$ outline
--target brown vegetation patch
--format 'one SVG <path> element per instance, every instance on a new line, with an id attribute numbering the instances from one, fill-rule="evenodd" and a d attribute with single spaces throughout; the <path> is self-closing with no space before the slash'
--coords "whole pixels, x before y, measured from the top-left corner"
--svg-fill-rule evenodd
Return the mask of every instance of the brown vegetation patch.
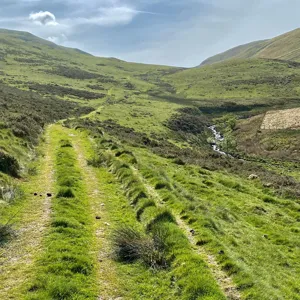
<path id="1" fill-rule="evenodd" d="M 289 129 L 296 129 L 300 128 L 300 108 L 295 108 L 293 109 L 288 109 L 284 110 L 272 111 L 267 112 L 262 123 L 261 128 L 262 129 L 270 130 Z"/>

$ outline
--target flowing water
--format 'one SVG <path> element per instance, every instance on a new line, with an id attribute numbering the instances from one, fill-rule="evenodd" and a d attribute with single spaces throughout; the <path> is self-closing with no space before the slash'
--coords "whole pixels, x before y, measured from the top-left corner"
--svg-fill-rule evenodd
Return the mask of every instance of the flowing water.
<path id="1" fill-rule="evenodd" d="M 222 155 L 230 156 L 230 155 L 220 149 L 219 144 L 218 146 L 219 142 L 225 141 L 224 140 L 224 138 L 221 133 L 217 131 L 216 126 L 217 125 L 213 125 L 209 127 L 208 127 L 212 132 L 214 136 L 214 140 L 212 144 L 212 147 L 214 151 Z"/>

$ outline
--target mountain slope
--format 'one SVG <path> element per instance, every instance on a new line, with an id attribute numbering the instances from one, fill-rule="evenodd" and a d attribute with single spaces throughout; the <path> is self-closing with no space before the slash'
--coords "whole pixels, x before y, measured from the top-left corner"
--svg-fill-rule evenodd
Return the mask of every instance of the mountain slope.
<path id="1" fill-rule="evenodd" d="M 220 62 L 234 58 L 249 58 L 254 56 L 255 54 L 266 46 L 268 42 L 267 40 L 263 40 L 263 41 L 252 42 L 247 44 L 238 46 L 222 53 L 221 53 L 209 58 L 202 62 L 200 66 L 203 66 L 212 64 Z"/>
<path id="2" fill-rule="evenodd" d="M 165 73 L 176 71 L 178 68 L 140 64 L 136 63 L 129 63 L 113 58 L 101 58 L 86 54 L 76 49 L 65 48 L 36 37 L 29 33 L 5 30 L 0 30 L 0 80 L 7 84 L 23 89 L 28 89 L 70 100 L 80 101 L 105 99 L 108 94 L 127 94 L 132 94 L 137 91 L 142 92 L 155 87 L 155 84 L 148 83 L 151 77 L 155 83 L 158 79 L 155 79 Z M 147 76 L 147 81 L 140 77 Z"/>
<path id="3" fill-rule="evenodd" d="M 300 29 L 297 29 L 279 36 L 272 39 L 254 42 L 236 47 L 225 52 L 206 59 L 200 66 L 202 66 L 232 59 L 243 58 L 241 59 L 252 58 L 262 58 L 275 59 L 296 61 L 300 61 Z"/>

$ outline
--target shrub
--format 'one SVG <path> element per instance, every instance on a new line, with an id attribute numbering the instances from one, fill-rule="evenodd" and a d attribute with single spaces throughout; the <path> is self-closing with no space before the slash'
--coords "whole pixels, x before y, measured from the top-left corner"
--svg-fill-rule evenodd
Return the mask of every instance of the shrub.
<path id="1" fill-rule="evenodd" d="M 20 168 L 18 161 L 12 156 L 1 151 L 0 152 L 0 171 L 6 174 L 10 175 L 14 177 L 18 177 Z"/>
<path id="2" fill-rule="evenodd" d="M 6 242 L 10 237 L 14 235 L 14 232 L 11 225 L 7 223 L 8 224 L 1 225 L 0 223 L 0 245 Z"/>

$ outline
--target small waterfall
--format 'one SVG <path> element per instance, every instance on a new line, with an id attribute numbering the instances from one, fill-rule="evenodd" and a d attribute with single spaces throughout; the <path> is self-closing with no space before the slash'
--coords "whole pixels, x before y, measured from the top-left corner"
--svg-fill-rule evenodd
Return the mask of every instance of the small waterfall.
<path id="1" fill-rule="evenodd" d="M 212 147 L 214 151 L 222 155 L 229 156 L 231 156 L 230 155 L 223 151 L 222 151 L 218 145 L 218 142 L 222 142 L 224 139 L 224 138 L 221 133 L 217 131 L 216 126 L 217 125 L 213 125 L 209 127 L 208 127 L 212 132 L 214 136 L 214 140 L 212 144 Z"/>

